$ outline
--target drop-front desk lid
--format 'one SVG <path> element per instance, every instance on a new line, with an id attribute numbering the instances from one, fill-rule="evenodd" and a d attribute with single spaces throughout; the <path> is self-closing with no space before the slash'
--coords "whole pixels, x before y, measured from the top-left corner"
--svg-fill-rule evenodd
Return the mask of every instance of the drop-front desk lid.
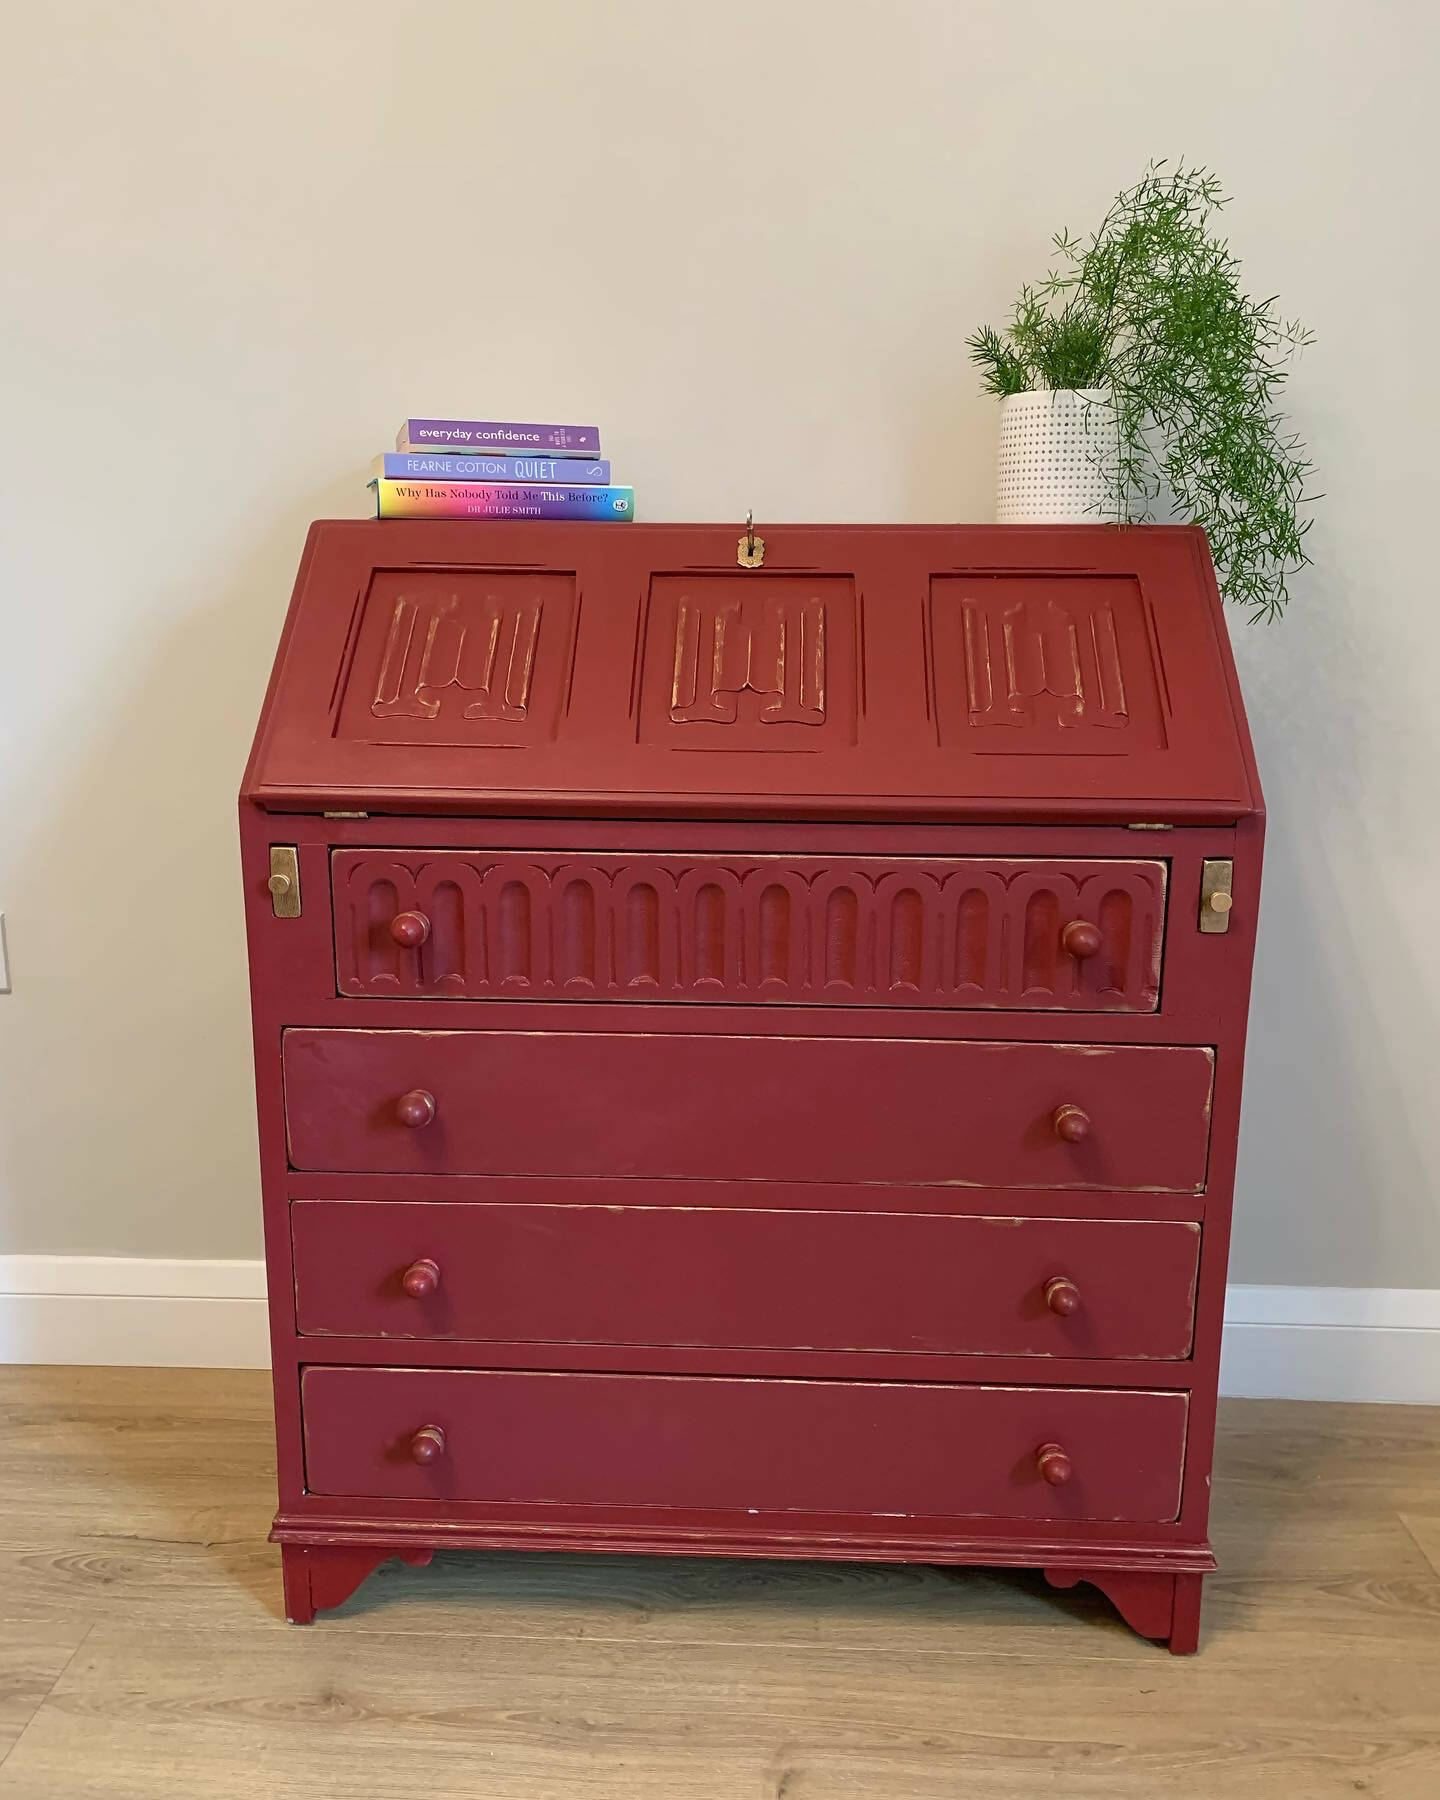
<path id="1" fill-rule="evenodd" d="M 432 813 L 1222 822 L 1259 809 L 1260 797 L 1205 537 L 1195 528 L 756 525 L 764 564 L 739 567 L 736 526 L 359 520 L 312 526 L 245 783 L 246 797 L 274 810 Z"/>

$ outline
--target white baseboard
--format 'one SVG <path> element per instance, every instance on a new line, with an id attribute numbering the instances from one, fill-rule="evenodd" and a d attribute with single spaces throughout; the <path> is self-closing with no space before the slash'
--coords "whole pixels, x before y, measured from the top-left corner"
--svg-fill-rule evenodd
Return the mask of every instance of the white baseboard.
<path id="1" fill-rule="evenodd" d="M 0 1255 L 0 1363 L 237 1368 L 265 1368 L 270 1364 L 264 1262 L 105 1257 Z"/>
<path id="2" fill-rule="evenodd" d="M 0 1363 L 263 1368 L 269 1363 L 263 1263 L 259 1262 L 90 1257 L 0 1256 Z M 1440 1290 L 1236 1286 L 1229 1290 L 1220 1388 L 1225 1395 L 1440 1405 Z"/>
<path id="3" fill-rule="evenodd" d="M 1234 1396 L 1440 1405 L 1440 1289 L 1315 1288 L 1232 1285 L 1228 1291 L 1221 1368 L 1221 1393 Z"/>

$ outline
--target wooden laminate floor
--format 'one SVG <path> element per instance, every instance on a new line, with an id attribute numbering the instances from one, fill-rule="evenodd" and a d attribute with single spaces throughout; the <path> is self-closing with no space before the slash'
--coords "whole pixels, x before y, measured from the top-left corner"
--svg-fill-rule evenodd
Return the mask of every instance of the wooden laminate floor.
<path id="1" fill-rule="evenodd" d="M 278 1554 L 264 1542 L 273 1500 L 267 1378 L 242 1372 L 0 1368 L 0 1797 L 7 1800 L 124 1796 L 140 1800 L 902 1800 L 1161 1800 L 1440 1799 L 1440 1410 L 1249 1402 L 1226 1406 L 1214 1502 L 1221 1573 L 1210 1579 L 1200 1656 L 1176 1659 L 1132 1636 L 1090 1589 L 1053 1593 L 1038 1576 L 859 1566 L 594 1557 L 454 1554 L 421 1571 L 391 1565 L 310 1630 L 281 1622 Z"/>

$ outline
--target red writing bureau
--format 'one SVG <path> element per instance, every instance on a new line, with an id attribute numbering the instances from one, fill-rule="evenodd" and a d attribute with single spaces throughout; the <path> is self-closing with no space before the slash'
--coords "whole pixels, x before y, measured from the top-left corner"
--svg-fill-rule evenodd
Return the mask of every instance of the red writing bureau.
<path id="1" fill-rule="evenodd" d="M 390 1556 L 424 1563 L 435 1548 L 557 1548 L 1018 1565 L 1103 1588 L 1134 1628 L 1183 1652 L 1197 1644 L 1233 1176 L 1262 839 L 1261 796 L 1204 537 L 1190 529 L 769 526 L 751 541 L 724 527 L 326 521 L 312 527 L 242 792 L 241 827 L 251 963 L 287 1614 L 307 1622 Z"/>

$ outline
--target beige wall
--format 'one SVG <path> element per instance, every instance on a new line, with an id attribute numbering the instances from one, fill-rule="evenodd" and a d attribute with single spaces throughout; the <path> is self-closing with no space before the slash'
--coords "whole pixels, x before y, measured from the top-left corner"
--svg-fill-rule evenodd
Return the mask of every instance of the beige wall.
<path id="1" fill-rule="evenodd" d="M 1255 288 L 1277 292 L 1319 332 L 1292 394 L 1328 491 L 1288 623 L 1235 631 L 1273 817 L 1239 1200 L 1236 1275 L 1272 1283 L 1440 1285 L 1438 1200 L 1440 603 L 1434 573 L 1437 381 L 1428 317 L 1440 272 L 1433 221 L 1435 10 L 1426 0 L 1215 0 L 1200 9 L 1139 0 L 690 5 L 276 0 L 91 3 L 8 11 L 1 128 L 4 584 L 0 597 L 0 908 L 8 915 L 15 993 L 0 999 L 0 1250 L 248 1257 L 259 1244 L 233 797 L 306 521 L 361 511 L 363 469 L 406 411 L 597 418 L 646 518 L 973 519 L 987 517 L 995 421 L 963 359 L 961 337 L 1042 268 L 1053 229 L 1086 226 L 1153 153 L 1212 161 L 1238 196 L 1231 227 Z"/>

